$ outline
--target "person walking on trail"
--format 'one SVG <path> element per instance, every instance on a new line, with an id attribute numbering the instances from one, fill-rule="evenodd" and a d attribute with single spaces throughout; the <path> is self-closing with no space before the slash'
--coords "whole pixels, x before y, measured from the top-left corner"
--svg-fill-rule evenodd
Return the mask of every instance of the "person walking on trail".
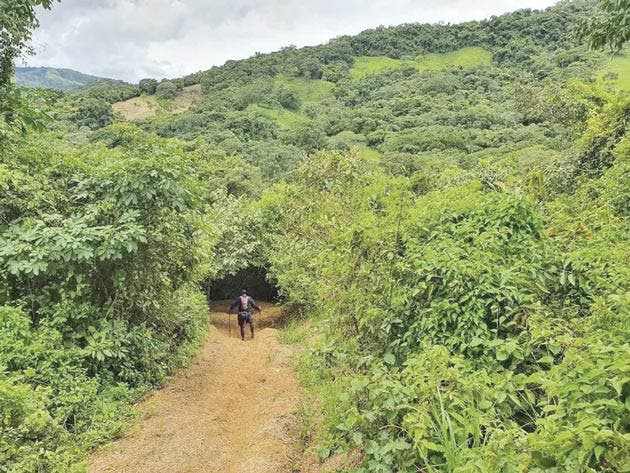
<path id="1" fill-rule="evenodd" d="M 252 308 L 256 309 L 260 314 L 261 308 L 257 305 L 252 297 L 248 295 L 246 290 L 242 290 L 241 295 L 233 301 L 228 310 L 228 313 L 231 314 L 234 308 L 238 307 L 238 324 L 240 328 L 240 332 L 242 341 L 245 341 L 245 329 L 244 327 L 245 323 L 249 323 L 251 334 L 251 338 L 254 339 L 254 323 L 252 311 Z"/>

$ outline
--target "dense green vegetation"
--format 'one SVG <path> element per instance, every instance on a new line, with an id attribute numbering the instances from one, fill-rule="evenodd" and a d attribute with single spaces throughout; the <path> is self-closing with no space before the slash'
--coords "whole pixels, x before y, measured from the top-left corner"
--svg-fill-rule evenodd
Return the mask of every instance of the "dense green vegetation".
<path id="1" fill-rule="evenodd" d="M 323 398 L 321 411 L 311 412 L 322 457 L 359 448 L 365 462 L 359 471 L 578 471 L 624 471 L 628 465 L 628 381 L 630 361 L 628 354 L 628 161 L 630 145 L 627 136 L 610 149 L 615 161 L 600 177 L 583 181 L 572 195 L 558 194 L 567 184 L 564 166 L 547 165 L 521 175 L 513 159 L 482 163 L 467 170 L 454 167 L 435 174 L 436 190 L 417 189 L 415 177 L 392 176 L 358 158 L 334 153 L 316 155 L 302 168 L 296 182 L 262 202 L 278 238 L 271 255 L 274 271 L 289 301 L 309 304 L 318 314 L 314 352 L 305 358 L 301 370 L 305 381 Z M 627 121 L 630 103 L 626 100 L 613 106 L 623 110 L 614 120 Z M 593 128 L 603 125 L 594 118 Z"/>
<path id="2" fill-rule="evenodd" d="M 120 403 L 131 400 L 135 389 L 151 386 L 181 362 L 185 350 L 191 348 L 204 331 L 207 316 L 203 299 L 190 284 L 200 257 L 195 221 L 201 218 L 197 202 L 201 197 L 194 179 L 193 166 L 181 149 L 138 136 L 112 153 L 100 145 L 73 149 L 48 145 L 50 136 L 35 137 L 14 147 L 2 163 L 2 184 L 3 194 L 0 262 L 2 269 L 0 351 L 2 363 L 1 402 L 3 412 L 2 463 L 12 471 L 66 471 L 83 448 L 94 446 L 101 437 L 115 434 L 121 430 Z"/>
<path id="3" fill-rule="evenodd" d="M 18 86 L 34 88 L 39 88 L 61 90 L 74 90 L 92 84 L 102 78 L 81 73 L 75 70 L 44 67 L 17 67 L 15 70 L 15 81 Z"/>
<path id="4" fill-rule="evenodd" d="M 303 406 L 305 446 L 324 461 L 335 454 L 360 460 L 346 469 L 368 472 L 547 472 L 628 471 L 630 464 L 629 256 L 630 158 L 627 50 L 614 57 L 587 48 L 567 32 L 594 12 L 589 2 L 564 2 L 543 12 L 524 10 L 484 21 L 449 25 L 406 25 L 371 30 L 314 47 L 282 49 L 171 81 L 142 80 L 138 86 L 107 80 L 74 92 L 23 92 L 2 75 L 0 138 L 0 472 L 84 471 L 85 451 L 119 434 L 131 414 L 130 403 L 188 359 L 208 323 L 200 284 L 247 269 L 248 260 L 265 269 L 298 319 L 284 335 L 308 346 L 298 368 L 309 394 Z M 168 109 L 186 86 L 201 84 L 203 98 L 186 110 L 127 123 L 111 105 L 145 93 Z M 10 50 L 12 62 L 37 21 L 27 15 Z"/>

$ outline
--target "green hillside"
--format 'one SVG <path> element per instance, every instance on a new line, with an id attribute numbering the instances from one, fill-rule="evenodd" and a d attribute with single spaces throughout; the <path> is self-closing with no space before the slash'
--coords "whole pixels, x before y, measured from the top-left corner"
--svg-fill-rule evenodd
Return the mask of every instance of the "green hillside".
<path id="1" fill-rule="evenodd" d="M 282 340 L 298 344 L 294 368 L 300 381 L 301 405 L 280 418 L 296 430 L 270 429 L 294 443 L 290 463 L 328 471 L 363 473 L 617 473 L 630 471 L 630 133 L 627 51 L 616 56 L 591 48 L 568 32 L 598 16 L 591 1 L 568 1 L 542 11 L 520 10 L 482 21 L 379 27 L 310 47 L 288 47 L 168 81 L 99 81 L 75 91 L 22 93 L 0 73 L 0 441 L 0 472 L 87 472 L 87 452 L 125 433 L 139 399 L 194 356 L 208 331 L 208 300 L 220 290 L 238 291 L 245 280 L 283 304 Z M 199 441 L 199 427 L 242 433 L 229 420 L 212 412 L 212 418 L 187 420 Z M 255 341 L 227 340 L 245 361 L 271 339 L 257 336 Z M 148 435 L 142 459 L 184 458 L 156 448 Z M 213 370 L 185 384 L 198 392 L 217 379 Z M 271 377 L 256 376 L 257 393 L 279 393 Z M 214 363 L 215 345 L 205 352 L 199 370 Z M 179 425 L 173 412 L 162 412 L 171 427 Z M 241 438 L 258 440 L 260 432 L 248 432 Z"/>
<path id="2" fill-rule="evenodd" d="M 73 70 L 47 67 L 17 67 L 15 70 L 15 80 L 16 84 L 23 87 L 62 90 L 75 90 L 103 79 L 98 77 L 81 73 Z"/>

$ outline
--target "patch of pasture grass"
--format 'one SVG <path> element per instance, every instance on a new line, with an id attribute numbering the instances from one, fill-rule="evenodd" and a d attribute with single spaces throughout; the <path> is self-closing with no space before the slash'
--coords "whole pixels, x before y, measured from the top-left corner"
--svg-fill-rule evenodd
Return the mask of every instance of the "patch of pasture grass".
<path id="1" fill-rule="evenodd" d="M 355 59 L 353 66 L 350 70 L 350 74 L 353 79 L 357 79 L 369 74 L 376 74 L 391 69 L 397 69 L 406 63 L 398 59 L 394 59 L 383 56 L 360 56 Z"/>
<path id="2" fill-rule="evenodd" d="M 173 99 L 168 99 L 158 98 L 154 95 L 143 95 L 119 102 L 113 104 L 114 111 L 120 114 L 128 121 L 140 120 L 160 116 L 172 115 L 186 111 L 193 105 L 201 101 L 202 97 L 201 90 L 201 86 L 197 84 L 183 88 Z"/>
<path id="3" fill-rule="evenodd" d="M 616 88 L 627 91 L 630 91 L 630 48 L 626 48 L 623 52 L 617 54 L 606 62 L 601 71 L 600 78 L 605 84 L 609 84 Z"/>
<path id="4" fill-rule="evenodd" d="M 279 333 L 280 341 L 286 344 L 303 344 L 307 341 L 311 324 L 300 318 L 292 320 L 285 326 L 281 330 Z"/>
<path id="5" fill-rule="evenodd" d="M 350 72 L 352 78 L 356 79 L 368 74 L 374 74 L 382 72 L 389 69 L 396 69 L 404 66 L 413 67 L 419 71 L 436 70 L 444 69 L 448 67 L 461 67 L 468 68 L 491 63 L 492 57 L 492 53 L 480 47 L 467 47 L 446 53 L 432 53 L 420 55 L 412 60 L 393 59 L 388 57 L 380 56 L 362 56 L 355 59 L 355 62 Z"/>
<path id="6" fill-rule="evenodd" d="M 330 95 L 335 85 L 331 82 L 320 80 L 315 80 L 303 78 L 291 78 L 283 76 L 280 76 L 275 79 L 276 84 L 283 85 L 298 95 L 302 103 L 318 103 L 322 101 Z"/>
<path id="7" fill-rule="evenodd" d="M 433 53 L 418 56 L 414 62 L 417 64 L 416 68 L 419 70 L 438 70 L 450 67 L 457 67 L 470 68 L 491 63 L 492 57 L 492 53 L 480 47 L 466 47 L 450 52 L 441 54 Z"/>
<path id="8" fill-rule="evenodd" d="M 305 115 L 282 108 L 271 108 L 260 105 L 250 105 L 247 109 L 256 111 L 275 121 L 281 128 L 291 128 L 298 124 L 308 121 L 308 119 Z"/>
<path id="9" fill-rule="evenodd" d="M 373 148 L 366 146 L 357 147 L 357 155 L 367 161 L 374 162 L 378 162 L 382 156 L 381 152 Z"/>

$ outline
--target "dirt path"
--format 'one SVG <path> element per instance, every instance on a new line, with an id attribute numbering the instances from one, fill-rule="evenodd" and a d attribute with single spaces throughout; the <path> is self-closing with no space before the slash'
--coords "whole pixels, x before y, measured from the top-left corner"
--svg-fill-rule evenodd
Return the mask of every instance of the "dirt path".
<path id="1" fill-rule="evenodd" d="M 163 390 L 154 392 L 142 403 L 141 408 L 148 416 L 136 431 L 95 453 L 90 460 L 90 473 L 190 473 L 194 472 L 259 473 L 290 473 L 292 445 L 296 437 L 297 421 L 292 413 L 299 400 L 299 386 L 291 369 L 292 357 L 291 349 L 279 343 L 276 330 L 268 328 L 279 315 L 279 309 L 269 305 L 263 306 L 263 315 L 256 318 L 257 326 L 256 339 L 241 342 L 233 315 L 230 338 L 224 312 L 227 303 L 216 303 L 212 309 L 213 325 L 203 348 L 191 366 L 178 372 Z"/>

